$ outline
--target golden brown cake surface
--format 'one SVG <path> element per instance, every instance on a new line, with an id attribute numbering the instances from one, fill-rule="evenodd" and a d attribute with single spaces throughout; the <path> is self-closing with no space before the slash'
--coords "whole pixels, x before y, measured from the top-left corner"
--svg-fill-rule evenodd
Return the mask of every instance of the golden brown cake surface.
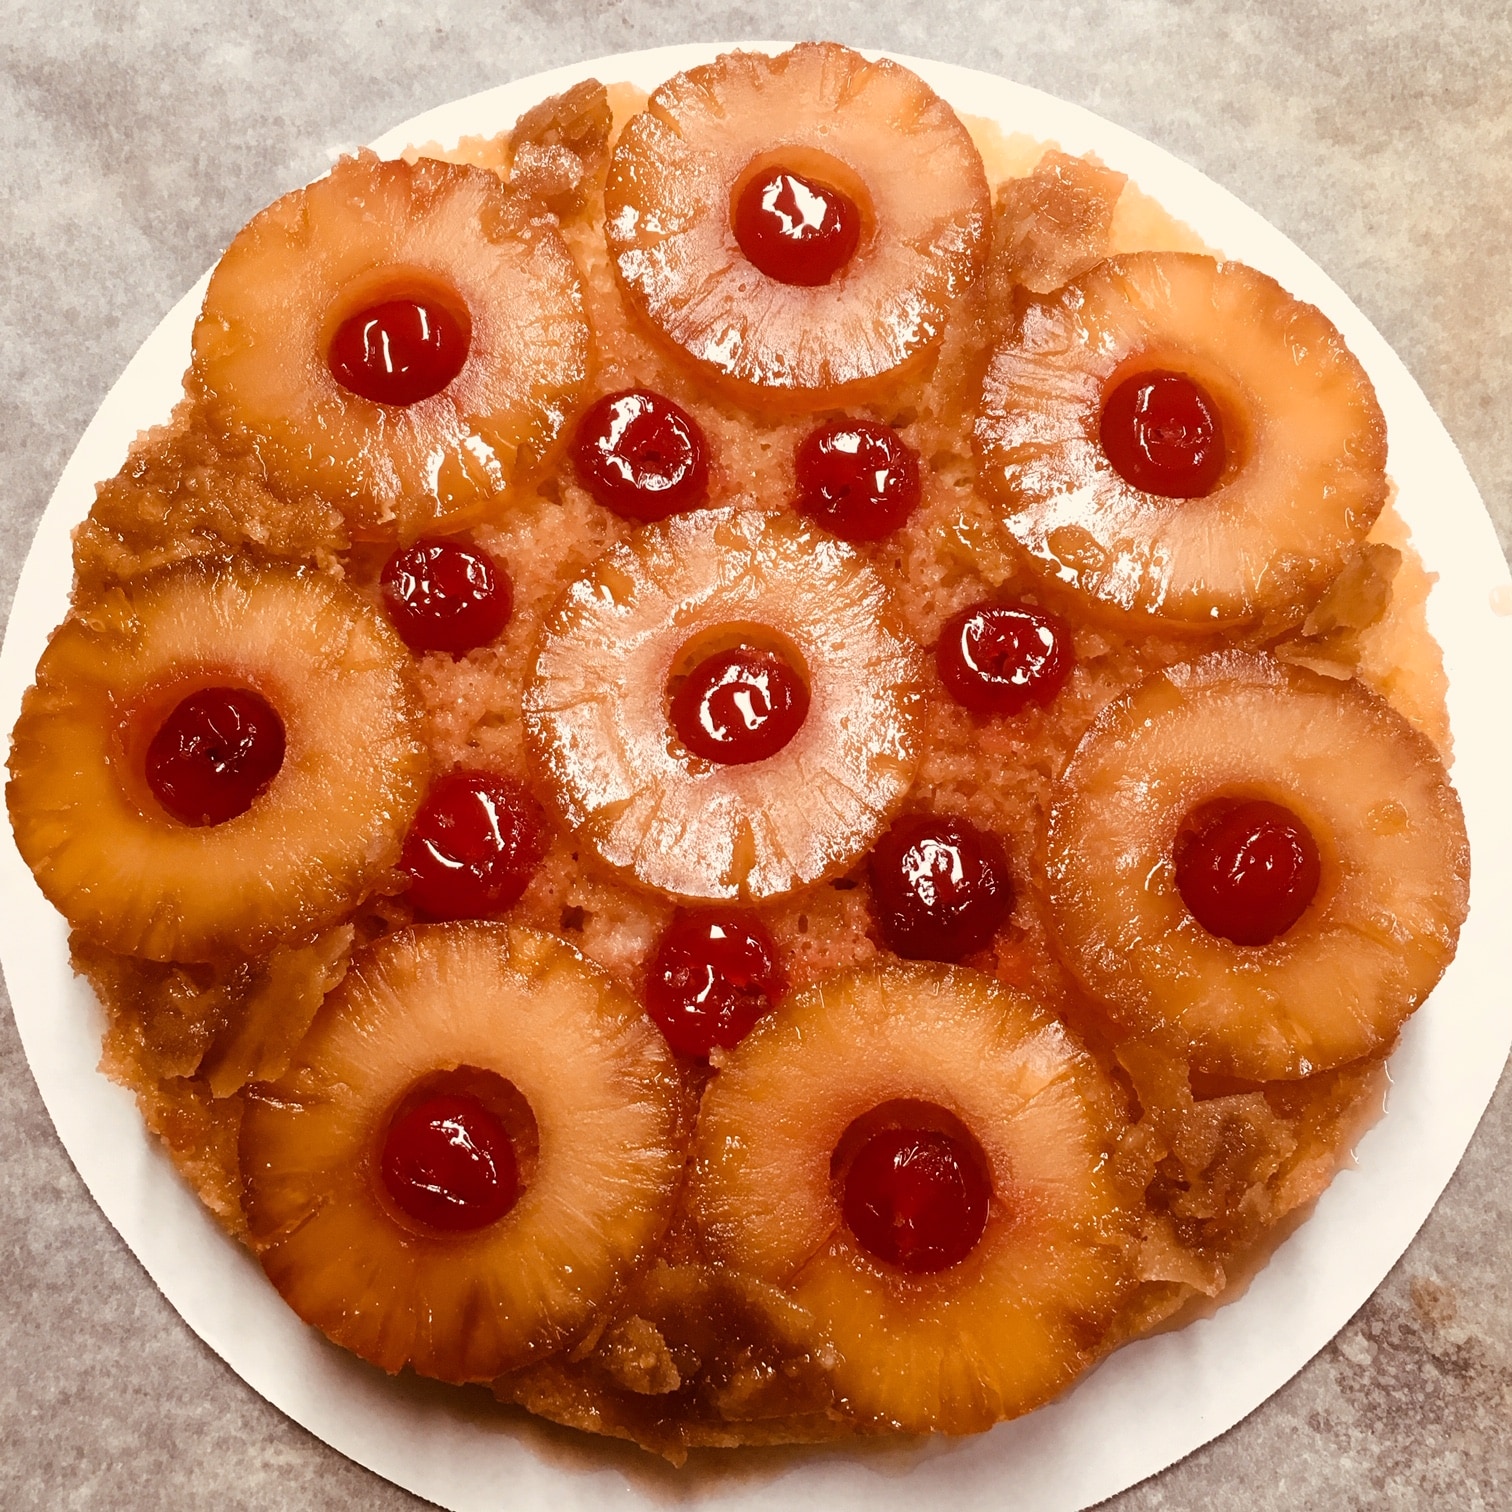
<path id="1" fill-rule="evenodd" d="M 1389 502 L 1283 630 L 1225 618 L 1221 629 L 1119 621 L 1069 598 L 1026 558 L 999 497 L 980 475 L 973 433 L 984 374 L 1014 312 L 1121 254 L 1201 245 L 1118 173 L 970 122 L 997 195 L 987 273 L 950 299 L 942 337 L 887 386 L 833 406 L 893 427 L 923 461 L 921 503 L 899 530 L 846 551 L 891 606 L 900 658 L 934 646 L 948 619 L 981 599 L 1054 605 L 1071 623 L 1076 668 L 1052 703 L 985 719 L 950 698 L 925 653 L 910 665 L 907 707 L 877 715 L 908 729 L 908 762 L 843 855 L 743 893 L 779 949 L 790 1004 L 817 1040 L 885 1034 L 882 988 L 896 964 L 874 922 L 865 848 L 896 811 L 957 815 L 1002 841 L 1015 885 L 1008 921 L 963 961 L 982 1023 L 1016 1015 L 1024 1042 L 962 1094 L 962 1110 L 1009 1096 L 1051 1050 L 1065 1059 L 1039 1112 L 1053 1138 L 1102 1152 L 1042 1178 L 1082 1194 L 1063 1213 L 1037 1216 L 1064 1272 L 1032 1284 L 1078 1291 L 1053 1320 L 997 1316 L 988 1279 L 927 1295 L 821 1238 L 793 1255 L 718 1214 L 736 1179 L 696 1132 L 700 1096 L 729 1128 L 745 1128 L 765 1075 L 780 1083 L 782 1014 L 708 1065 L 641 1045 L 637 1071 L 664 1101 L 646 1119 L 646 1190 L 669 1206 L 661 1237 L 609 1243 L 591 1299 L 549 1304 L 451 1376 L 492 1381 L 499 1400 L 682 1460 L 690 1447 L 816 1441 L 863 1432 L 974 1431 L 1045 1400 L 1113 1346 L 1242 1281 L 1284 1225 L 1325 1187 L 1378 1101 L 1398 1014 L 1315 1075 L 1239 1055 L 1220 1067 L 1135 1015 L 1109 1015 L 1057 941 L 1046 864 L 1049 814 L 1073 753 L 1103 711 L 1164 670 L 1234 646 L 1290 664 L 1309 689 L 1354 679 L 1447 753 L 1443 667 L 1422 615 L 1429 580 Z M 322 1087 L 323 1003 L 369 1001 L 371 966 L 425 945 L 390 846 L 349 903 L 268 950 L 149 961 L 97 932 L 76 932 L 73 957 L 107 1008 L 105 1070 L 135 1089 L 148 1125 L 226 1229 L 263 1246 L 285 1199 L 262 1182 L 248 1208 L 247 1150 L 292 1137 L 268 1110 L 300 1079 Z M 650 957 L 680 898 L 699 891 L 573 830 L 529 726 L 526 695 L 565 598 L 639 528 L 596 504 L 535 418 L 518 480 L 489 508 L 468 485 L 469 536 L 509 573 L 514 611 L 499 639 L 459 657 L 433 652 L 413 659 L 414 727 L 432 773 L 479 768 L 530 784 L 551 821 L 546 856 L 506 919 L 518 938 L 565 942 L 581 955 L 615 1029 L 643 998 Z M 576 264 L 589 346 L 554 373 L 549 409 L 584 371 L 581 398 L 633 387 L 667 395 L 695 419 L 709 441 L 709 504 L 736 514 L 782 509 L 795 495 L 794 452 L 816 422 L 815 404 L 753 403 L 682 357 L 643 320 L 614 274 L 603 231 L 609 147 L 645 98 L 583 86 L 527 115 L 515 133 L 417 152 L 498 173 L 522 222 L 560 239 Z M 193 557 L 255 562 L 332 581 L 382 619 L 379 577 L 393 545 L 369 540 L 376 512 L 275 477 L 193 374 L 184 401 L 161 428 L 143 435 L 75 535 L 74 605 L 82 618 L 150 572 Z M 878 1317 L 923 1373 L 945 1371 L 922 1313 L 944 1326 L 975 1308 L 994 1319 L 981 1364 L 931 1391 L 877 1388 Z M 391 1368 L 448 1354 L 386 1340 L 361 1351 Z M 987 1028 L 940 1040 L 977 1067 L 997 1053 Z M 1020 1265 L 998 1214 L 981 1272 Z M 1034 1166 L 1007 1136 L 987 1153 L 1006 1172 Z M 796 771 L 769 801 L 802 805 L 804 774 Z M 844 1079 L 815 1072 L 805 1095 L 820 1103 Z M 997 1369 L 1010 1354 L 1039 1349 L 1044 1368 Z M 667 1141 L 680 1141 L 687 1179 L 667 1174 Z M 615 686 L 628 705 L 660 698 L 660 689 Z M 780 1165 L 739 1180 L 779 1180 Z"/>

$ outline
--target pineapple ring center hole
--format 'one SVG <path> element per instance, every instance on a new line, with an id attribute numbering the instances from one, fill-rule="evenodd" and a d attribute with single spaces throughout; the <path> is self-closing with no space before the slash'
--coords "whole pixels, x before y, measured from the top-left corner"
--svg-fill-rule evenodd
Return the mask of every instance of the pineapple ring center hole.
<path id="1" fill-rule="evenodd" d="M 451 284 L 430 271 L 400 266 L 371 269 L 345 284 L 325 310 L 316 346 L 329 373 L 343 390 L 388 407 L 406 407 L 438 394 L 453 382 L 465 367 L 472 343 L 472 319 L 467 303 Z"/>
<path id="2" fill-rule="evenodd" d="M 477 1231 L 503 1219 L 534 1181 L 539 1161 L 539 1127 L 529 1102 L 514 1084 L 493 1070 L 465 1065 L 431 1072 L 414 1081 L 395 1102 L 376 1128 L 369 1162 L 373 1188 L 384 1211 L 402 1227 L 430 1238 Z"/>
<path id="3" fill-rule="evenodd" d="M 1123 359 L 1104 383 L 1096 412 L 1096 440 L 1116 473 L 1134 488 L 1177 501 L 1207 497 L 1230 485 L 1254 454 L 1253 407 L 1224 368 L 1194 352 L 1150 347 Z"/>
<path id="4" fill-rule="evenodd" d="M 684 643 L 672 659 L 665 690 L 668 723 L 683 756 L 725 765 L 745 764 L 775 755 L 795 737 L 807 717 L 811 695 L 811 673 L 805 656 L 788 636 L 769 626 L 751 622 L 732 622 L 701 630 Z"/>
<path id="5" fill-rule="evenodd" d="M 161 680 L 133 699 L 113 732 L 114 766 L 126 797 L 143 816 L 199 827 L 223 823 L 246 813 L 275 780 L 287 758 L 287 731 L 278 700 L 245 673 L 205 668 Z"/>
<path id="6" fill-rule="evenodd" d="M 1175 887 L 1190 916 L 1208 933 L 1242 947 L 1269 945 L 1292 929 L 1314 904 L 1324 878 L 1323 854 L 1312 827 L 1288 805 L 1266 795 L 1230 794 L 1215 796 L 1190 808 L 1180 821 L 1170 850 Z"/>
<path id="7" fill-rule="evenodd" d="M 946 1270 L 967 1258 L 981 1241 L 995 1197 L 990 1163 L 978 1140 L 959 1117 L 937 1104 L 903 1097 L 879 1104 L 850 1123 L 837 1143 L 830 1161 L 831 1187 L 839 1217 L 860 1247 L 873 1258 L 912 1275 Z"/>
<path id="8" fill-rule="evenodd" d="M 757 153 L 736 176 L 729 190 L 728 225 L 743 253 L 757 268 L 782 282 L 804 285 L 825 284 L 864 251 L 876 233 L 878 215 L 866 180 L 847 163 L 820 148 L 805 144 L 792 144 Z"/>

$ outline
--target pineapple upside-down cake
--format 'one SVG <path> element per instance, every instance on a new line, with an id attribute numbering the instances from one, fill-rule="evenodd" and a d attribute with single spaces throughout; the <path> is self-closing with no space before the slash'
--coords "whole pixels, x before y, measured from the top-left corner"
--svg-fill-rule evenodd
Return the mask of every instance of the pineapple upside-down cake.
<path id="1" fill-rule="evenodd" d="M 1047 1402 L 1116 1345 L 1226 1293 L 1328 1181 L 1379 1098 L 1385 1056 L 1452 956 L 1467 903 L 1467 834 L 1447 773 L 1442 669 L 1422 616 L 1428 581 L 1389 502 L 1384 421 L 1369 380 L 1327 318 L 1254 269 L 1216 257 L 1115 171 L 962 119 L 909 70 L 828 44 L 722 57 L 643 95 L 584 82 L 493 138 L 383 161 L 363 152 L 253 217 L 211 277 L 180 407 L 136 445 L 76 533 L 73 608 L 44 653 L 13 738 L 7 796 L 17 841 L 108 1013 L 104 1068 L 129 1085 L 184 1176 L 304 1320 L 383 1369 L 491 1385 L 500 1401 L 661 1452 L 895 1432 L 974 1432 Z"/>

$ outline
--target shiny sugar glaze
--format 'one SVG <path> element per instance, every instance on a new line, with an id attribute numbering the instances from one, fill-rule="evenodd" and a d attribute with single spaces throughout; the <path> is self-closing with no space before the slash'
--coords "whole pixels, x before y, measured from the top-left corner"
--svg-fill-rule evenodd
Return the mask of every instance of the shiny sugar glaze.
<path id="1" fill-rule="evenodd" d="M 1224 472 L 1228 458 L 1221 415 L 1216 401 L 1199 383 L 1182 373 L 1159 370 L 1131 375 L 1114 387 L 1104 400 L 1099 435 L 1104 452 L 1119 475 L 1136 488 L 1172 499 L 1196 499 L 1213 492 Z"/>
<path id="2" fill-rule="evenodd" d="M 743 254 L 763 273 L 783 284 L 817 287 L 831 282 L 850 261 L 858 248 L 862 227 L 861 214 L 855 202 L 834 186 L 777 165 L 756 175 L 739 193 L 733 217 L 733 231 Z"/>
<path id="3" fill-rule="evenodd" d="M 1267 800 L 1209 804 L 1189 817 L 1175 847 L 1176 886 L 1190 913 L 1208 932 L 1242 946 L 1265 946 L 1283 935 L 1299 921 L 1316 894 L 1321 878 L 1321 859 L 1316 840 L 1304 822 L 1288 808 Z"/>
<path id="4" fill-rule="evenodd" d="M 518 1198 L 519 1181 L 515 1149 L 501 1121 L 480 1100 L 465 1094 L 440 1090 L 402 1106 L 385 1133 L 380 1156 L 380 1177 L 387 1196 L 404 1215 L 425 1228 L 448 1233 L 472 1232 L 490 1226 L 508 1213 Z"/>
<path id="5" fill-rule="evenodd" d="M 144 763 L 147 785 L 163 809 L 182 824 L 198 827 L 222 824 L 246 812 L 277 775 L 284 761 L 286 740 L 283 720 L 264 696 L 248 688 L 209 687 L 188 695 L 175 706 L 149 742 Z"/>
<path id="6" fill-rule="evenodd" d="M 358 396 L 386 406 L 407 407 L 440 393 L 456 378 L 467 361 L 471 333 L 444 304 L 435 299 L 406 297 L 388 300 L 359 311 L 342 322 L 332 340 L 326 361 L 337 383 Z"/>
<path id="7" fill-rule="evenodd" d="M 675 1052 L 703 1059 L 715 1048 L 732 1049 L 776 1003 L 786 985 L 777 949 L 769 931 L 753 913 L 735 910 L 702 909 L 678 912 L 659 938 L 647 974 L 646 1009 Z"/>

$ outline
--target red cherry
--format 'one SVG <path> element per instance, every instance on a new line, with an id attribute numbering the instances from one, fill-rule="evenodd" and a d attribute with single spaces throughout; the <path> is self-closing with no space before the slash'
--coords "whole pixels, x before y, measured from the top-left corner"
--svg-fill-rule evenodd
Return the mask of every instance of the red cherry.
<path id="1" fill-rule="evenodd" d="M 756 175 L 740 194 L 733 215 L 733 232 L 743 253 L 758 270 L 781 283 L 812 287 L 826 284 L 852 259 L 861 238 L 861 215 L 855 202 L 835 187 L 777 166 Z"/>
<path id="2" fill-rule="evenodd" d="M 484 917 L 499 914 L 518 901 L 548 848 L 544 817 L 538 805 L 520 782 L 488 772 L 460 771 L 444 776 L 435 784 L 417 812 L 405 840 L 399 864 L 411 879 L 407 896 L 420 914 L 440 920 Z"/>
<path id="3" fill-rule="evenodd" d="M 714 1047 L 731 1048 L 738 1044 L 781 994 L 785 984 L 774 941 L 755 915 L 735 910 L 679 911 L 661 937 L 649 971 L 646 992 L 647 1010 L 674 1051 L 692 1057 L 706 1058 Z"/>
<path id="4" fill-rule="evenodd" d="M 571 455 L 578 480 L 600 505 L 627 519 L 651 522 L 700 507 L 707 499 L 709 476 L 705 436 L 696 421 L 670 399 L 651 391 L 629 390 L 602 396 L 583 413 L 574 432 Z"/>
<path id="5" fill-rule="evenodd" d="M 1220 412 L 1212 397 L 1191 378 L 1177 372 L 1154 371 L 1127 377 L 1105 397 L 1100 424 L 1101 446 L 1115 470 L 1134 487 L 1159 496 L 1181 499 L 1202 497 L 1212 492 L 1226 468 L 1227 456 Z"/>
<path id="6" fill-rule="evenodd" d="M 184 825 L 199 827 L 223 823 L 246 812 L 281 769 L 285 754 L 285 727 L 279 714 L 263 696 L 246 688 L 209 687 L 191 694 L 178 703 L 152 738 L 146 752 L 145 777 L 152 792 L 165 811 Z"/>
<path id="7" fill-rule="evenodd" d="M 730 765 L 753 763 L 776 754 L 796 735 L 807 714 L 810 698 L 806 683 L 789 662 L 775 651 L 742 645 L 708 656 L 694 667 L 674 693 L 670 707 L 671 723 L 684 746 L 696 756 Z"/>
<path id="8" fill-rule="evenodd" d="M 440 1091 L 402 1109 L 390 1125 L 384 1140 L 380 1163 L 384 1186 L 393 1202 L 406 1216 L 432 1229 L 452 1232 L 475 1231 L 498 1221 L 515 1205 L 519 1192 L 517 1161 L 512 1143 L 500 1120 L 475 1097 Z"/>
<path id="9" fill-rule="evenodd" d="M 381 583 L 387 614 L 405 643 L 415 652 L 442 651 L 458 656 L 499 637 L 512 613 L 512 589 L 509 577 L 482 548 L 447 539 L 422 539 L 395 552 L 383 569 Z"/>
<path id="10" fill-rule="evenodd" d="M 1313 835 L 1303 821 L 1282 805 L 1262 800 L 1209 804 L 1189 815 L 1174 851 L 1176 886 L 1189 912 L 1206 931 L 1243 946 L 1266 945 L 1295 925 L 1316 895 L 1321 876 L 1320 854 Z"/>
<path id="11" fill-rule="evenodd" d="M 869 860 L 873 914 L 886 946 L 904 958 L 955 961 L 987 946 L 1012 910 L 1014 896 L 1007 856 L 999 840 L 960 818 L 916 813 L 896 820 L 876 844 Z"/>
<path id="12" fill-rule="evenodd" d="M 1047 706 L 1067 681 L 1076 662 L 1071 629 L 1059 617 L 1031 606 L 976 603 L 952 617 L 943 627 L 935 652 L 940 677 L 954 700 L 976 713 L 1013 715 L 1031 702 Z"/>
<path id="13" fill-rule="evenodd" d="M 844 1180 L 843 1219 L 860 1245 L 875 1258 L 909 1273 L 937 1272 L 959 1263 L 973 1251 L 985 1228 L 992 1188 L 981 1157 L 965 1140 L 934 1129 L 885 1129 L 872 1136 L 858 1152 Z"/>
<path id="14" fill-rule="evenodd" d="M 796 464 L 798 495 L 795 508 L 834 534 L 850 541 L 873 541 L 901 527 L 920 500 L 920 475 L 918 455 L 890 426 L 862 419 L 842 419 L 828 422 L 809 434 L 797 449 Z"/>
<path id="15" fill-rule="evenodd" d="M 437 394 L 455 379 L 467 360 L 471 333 L 444 304 L 432 298 L 399 298 L 378 303 L 347 318 L 338 329 L 326 357 L 332 375 L 341 386 L 363 398 L 388 406 L 408 406 Z"/>

